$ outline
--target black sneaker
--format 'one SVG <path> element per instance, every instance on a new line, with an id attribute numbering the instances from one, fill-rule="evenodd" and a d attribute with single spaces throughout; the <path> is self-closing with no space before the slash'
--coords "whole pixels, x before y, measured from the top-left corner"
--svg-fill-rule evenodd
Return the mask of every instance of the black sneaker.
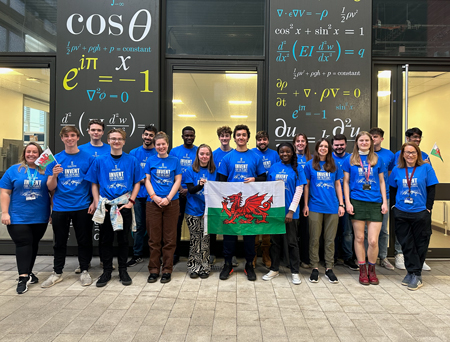
<path id="1" fill-rule="evenodd" d="M 28 282 L 30 279 L 30 277 L 29 276 L 25 277 L 20 277 L 19 275 L 19 278 L 17 286 L 17 292 L 18 294 L 22 294 L 26 292 L 27 292 L 28 288 Z"/>
<path id="2" fill-rule="evenodd" d="M 248 280 L 251 281 L 255 281 L 256 279 L 256 275 L 253 267 L 253 263 L 251 262 L 246 262 L 244 271 L 247 276 Z"/>
<path id="3" fill-rule="evenodd" d="M 143 262 L 143 258 L 139 256 L 134 256 L 126 263 L 127 267 L 132 267 L 138 264 L 139 263 Z"/>
<path id="4" fill-rule="evenodd" d="M 199 274 L 200 278 L 203 279 L 207 279 L 209 277 L 209 273 L 203 272 Z"/>
<path id="5" fill-rule="evenodd" d="M 98 287 L 103 287 L 107 285 L 107 284 L 111 279 L 111 272 L 105 271 L 104 271 L 102 275 L 98 278 L 96 285 Z"/>
<path id="6" fill-rule="evenodd" d="M 30 276 L 29 284 L 35 284 L 39 282 L 39 279 L 32 273 L 28 276 Z"/>
<path id="7" fill-rule="evenodd" d="M 160 281 L 162 283 L 167 283 L 171 281 L 171 273 L 163 273 Z"/>
<path id="8" fill-rule="evenodd" d="M 225 263 L 223 267 L 221 272 L 220 273 L 219 278 L 220 280 L 224 280 L 228 279 L 230 274 L 233 273 L 233 266 L 231 264 Z"/>
<path id="9" fill-rule="evenodd" d="M 155 283 L 159 277 L 159 274 L 153 273 L 152 272 L 149 276 L 147 281 L 149 282 L 147 283 Z"/>
<path id="10" fill-rule="evenodd" d="M 348 259 L 344 261 L 344 266 L 345 266 L 354 271 L 358 271 L 359 270 L 359 266 L 355 263 L 353 259 Z"/>
<path id="11" fill-rule="evenodd" d="M 318 269 L 313 269 L 313 270 L 310 276 L 309 281 L 312 283 L 318 283 L 319 279 L 319 273 Z"/>
<path id="12" fill-rule="evenodd" d="M 119 278 L 121 282 L 124 286 L 127 286 L 132 284 L 132 280 L 129 275 L 126 269 L 122 269 L 124 270 L 119 270 Z"/>
<path id="13" fill-rule="evenodd" d="M 199 277 L 199 274 L 195 272 L 191 273 L 190 272 L 190 277 L 191 279 L 195 279 Z"/>
<path id="14" fill-rule="evenodd" d="M 325 277 L 330 281 L 328 282 L 333 283 L 335 284 L 339 283 L 338 278 L 337 278 L 332 270 L 333 269 L 329 269 L 325 271 Z"/>

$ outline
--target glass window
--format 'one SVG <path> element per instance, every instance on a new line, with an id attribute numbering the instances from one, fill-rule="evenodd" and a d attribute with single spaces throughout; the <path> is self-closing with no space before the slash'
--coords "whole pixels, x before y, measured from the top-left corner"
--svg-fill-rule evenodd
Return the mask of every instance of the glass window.
<path id="1" fill-rule="evenodd" d="M 448 20 L 448 15 L 450 12 L 450 2 L 439 0 L 373 0 L 373 32 L 372 37 L 373 43 L 372 56 L 397 56 L 420 57 L 450 57 L 450 36 L 448 32 L 450 28 L 450 24 Z"/>
<path id="2" fill-rule="evenodd" d="M 48 146 L 49 120 L 50 75 L 49 69 L 42 69 L 38 68 L 30 69 L 20 69 L 0 68 L 0 119 L 1 123 L 0 128 L 0 177 L 2 177 L 5 171 L 13 165 L 18 163 L 24 147 L 28 142 L 33 141 L 38 143 L 43 147 Z M 0 228 L 0 240 L 10 240 L 10 237 L 5 226 L 1 223 Z M 48 229 L 44 237 L 45 240 L 52 240 L 52 230 Z"/>
<path id="3" fill-rule="evenodd" d="M 377 127 L 382 128 L 384 132 L 384 139 L 382 143 L 382 148 L 390 149 L 390 128 L 391 106 L 391 70 L 382 70 L 377 73 L 378 84 L 377 95 L 377 108 L 378 122 Z"/>
<path id="4" fill-rule="evenodd" d="M 0 52 L 56 52 L 56 16 L 57 10 L 56 1 L 46 0 L 29 0 L 25 1 L 19 0 L 2 0 L 0 3 L 0 11 L 3 15 L 0 16 Z"/>
<path id="5" fill-rule="evenodd" d="M 265 0 L 243 0 L 239 1 L 225 0 L 208 1 L 202 0 L 167 0 L 167 42 L 166 53 L 182 55 L 237 55 L 264 56 L 264 44 Z"/>
<path id="6" fill-rule="evenodd" d="M 226 71 L 224 72 L 205 73 L 199 72 L 179 72 L 173 73 L 173 120 L 172 147 L 183 144 L 181 137 L 183 127 L 192 126 L 196 131 L 195 145 L 208 144 L 213 151 L 221 146 L 217 134 L 217 127 L 228 126 L 233 130 L 235 125 L 245 124 L 249 127 L 251 134 L 248 147 L 252 148 L 256 146 L 255 137 L 256 133 L 257 103 L 257 72 L 244 72 Z M 189 240 L 189 230 L 184 222 L 182 229 L 181 240 Z M 235 149 L 233 138 L 229 144 Z"/>

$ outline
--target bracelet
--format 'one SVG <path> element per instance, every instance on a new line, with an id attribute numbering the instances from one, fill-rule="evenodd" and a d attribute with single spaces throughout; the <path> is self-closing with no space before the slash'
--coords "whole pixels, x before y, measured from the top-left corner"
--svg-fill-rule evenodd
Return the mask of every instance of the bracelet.
<path id="1" fill-rule="evenodd" d="M 152 200 L 154 196 L 156 196 L 155 192 L 154 194 L 150 195 L 150 197 Z"/>
<path id="2" fill-rule="evenodd" d="M 130 198 L 129 197 L 129 202 L 130 202 L 134 204 L 135 204 L 135 201 Z"/>
<path id="3" fill-rule="evenodd" d="M 166 199 L 170 202 L 171 202 L 171 198 L 170 200 L 166 195 Z"/>

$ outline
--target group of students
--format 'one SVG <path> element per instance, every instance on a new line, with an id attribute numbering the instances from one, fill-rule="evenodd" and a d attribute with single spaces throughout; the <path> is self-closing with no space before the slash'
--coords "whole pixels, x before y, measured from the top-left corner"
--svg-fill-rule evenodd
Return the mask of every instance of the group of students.
<path id="1" fill-rule="evenodd" d="M 417 141 L 408 141 L 396 155 L 380 146 L 384 131 L 378 128 L 357 134 L 352 155 L 345 152 L 346 137 L 338 134 L 331 141 L 320 139 L 315 145 L 315 153 L 311 156 L 306 135 L 297 133 L 292 143 L 280 143 L 276 151 L 269 149 L 269 135 L 262 130 L 256 134 L 257 147 L 251 150 L 247 147 L 251 130 L 245 125 L 237 125 L 233 131 L 227 126 L 219 127 L 217 133 L 221 146 L 214 151 L 206 144 L 195 146 L 195 128 L 188 126 L 182 129 L 183 144 L 169 151 L 169 137 L 152 126 L 145 127 L 142 136 L 143 144 L 128 154 L 122 151 L 126 140 L 125 130 L 113 129 L 108 132 L 108 145 L 101 142 L 105 124 L 99 120 L 91 120 L 87 129 L 92 141 L 78 147 L 80 132 L 73 126 L 62 127 L 60 135 L 66 149 L 55 155 L 55 161 L 42 171 L 34 163 L 43 151 L 38 144 L 30 143 L 25 147 L 20 163 L 9 168 L 0 181 L 2 220 L 15 244 L 19 278 L 17 293 L 26 293 L 29 284 L 37 283 L 38 279 L 32 272 L 40 240 L 45 232 L 51 211 L 54 240 L 54 272 L 40 286 L 49 287 L 61 281 L 65 261 L 70 222 L 74 228 L 78 246 L 80 281 L 84 287 L 93 283 L 88 271 L 92 255 L 92 221 L 99 224 L 99 252 L 103 270 L 95 285 L 103 287 L 111 280 L 114 236 L 117 235 L 119 279 L 124 286 L 133 283 L 126 269 L 143 261 L 142 254 L 147 241 L 150 249 L 148 282 L 169 283 L 173 267 L 180 255 L 181 226 L 185 218 L 190 234 L 188 271 L 191 278 L 207 278 L 211 271 L 212 252 L 216 244 L 216 235 L 204 234 L 205 199 L 203 189 L 207 181 L 238 182 L 285 181 L 285 217 L 286 233 L 262 237 L 263 262 L 271 270 L 261 278 L 268 281 L 278 276 L 281 262 L 289 264 L 293 284 L 300 285 L 299 266 L 312 267 L 310 282 L 319 282 L 319 246 L 322 233 L 324 241 L 325 277 L 332 283 L 339 283 L 333 269 L 337 250 L 342 250 L 345 266 L 360 271 L 359 282 L 364 285 L 378 284 L 375 267 L 377 256 L 387 268 L 387 219 L 389 207 L 389 185 L 397 235 L 408 273 L 402 283 L 412 290 L 422 287 L 421 273 L 431 233 L 431 212 L 437 178 L 425 154 L 420 151 Z M 255 266 L 259 236 L 244 235 L 245 264 L 244 271 L 249 281 L 256 281 Z M 218 277 L 225 281 L 233 272 L 237 236 L 223 235 L 224 265 Z M 134 239 L 133 256 L 128 262 L 128 236 L 131 229 Z M 422 131 L 415 128 L 406 134 L 407 138 Z M 236 142 L 236 149 L 230 147 L 231 137 Z M 354 263 L 353 248 L 358 262 Z"/>

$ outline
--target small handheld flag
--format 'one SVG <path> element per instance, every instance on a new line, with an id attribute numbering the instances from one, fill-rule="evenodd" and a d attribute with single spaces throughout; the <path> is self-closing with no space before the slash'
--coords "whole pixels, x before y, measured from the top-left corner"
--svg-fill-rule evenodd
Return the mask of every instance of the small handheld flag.
<path id="1" fill-rule="evenodd" d="M 43 169 L 47 166 L 54 161 L 57 163 L 57 162 L 54 156 L 49 148 L 47 148 L 39 157 L 34 163 Z"/>
<path id="2" fill-rule="evenodd" d="M 443 161 L 443 158 L 442 158 L 440 150 L 436 143 L 435 143 L 430 153 L 432 155 L 438 157 Z"/>

